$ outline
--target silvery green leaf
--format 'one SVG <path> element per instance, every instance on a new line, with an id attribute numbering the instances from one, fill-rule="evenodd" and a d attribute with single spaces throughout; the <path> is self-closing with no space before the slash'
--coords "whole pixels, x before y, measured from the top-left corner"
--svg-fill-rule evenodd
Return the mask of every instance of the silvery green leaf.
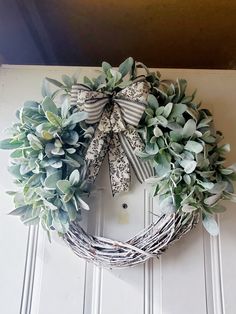
<path id="1" fill-rule="evenodd" d="M 70 124 L 76 124 L 84 120 L 88 117 L 88 114 L 86 112 L 82 111 L 83 112 L 77 112 L 68 117 L 68 119 L 66 119 L 63 123 L 63 125 L 64 127 Z"/>
<path id="2" fill-rule="evenodd" d="M 188 213 L 192 213 L 192 212 L 197 210 L 197 207 L 193 206 L 189 204 L 184 204 L 181 209 L 182 209 L 183 212 Z"/>
<path id="3" fill-rule="evenodd" d="M 62 159 L 63 162 L 71 166 L 71 167 L 78 168 L 81 166 L 81 163 L 76 160 L 72 158 L 67 155 L 66 158 Z"/>
<path id="4" fill-rule="evenodd" d="M 216 142 L 216 137 L 215 137 L 211 135 L 211 136 L 206 137 L 204 138 L 202 137 L 205 142 L 211 144 Z"/>
<path id="5" fill-rule="evenodd" d="M 173 205 L 173 200 L 171 196 L 164 198 L 160 203 L 160 209 L 163 214 L 167 214 L 174 213 L 176 210 L 176 208 L 174 204 Z"/>
<path id="6" fill-rule="evenodd" d="M 187 185 L 190 185 L 191 183 L 191 177 L 187 174 L 186 173 L 183 177 L 184 180 Z"/>
<path id="7" fill-rule="evenodd" d="M 235 172 L 233 171 L 235 170 L 228 168 L 221 168 L 223 169 L 219 169 L 220 173 L 222 173 L 224 175 L 229 175 Z"/>
<path id="8" fill-rule="evenodd" d="M 157 154 L 159 150 L 159 148 L 157 144 L 156 143 L 152 144 L 153 143 L 147 143 L 145 147 L 145 150 L 148 154 L 153 155 Z"/>
<path id="9" fill-rule="evenodd" d="M 41 150 L 43 147 L 41 142 L 36 136 L 32 134 L 29 134 L 28 133 L 27 138 L 29 142 L 31 147 L 35 150 Z"/>
<path id="10" fill-rule="evenodd" d="M 63 202 L 67 203 L 68 202 L 73 198 L 74 194 L 71 192 L 68 193 L 63 196 Z"/>
<path id="11" fill-rule="evenodd" d="M 54 79 L 53 79 L 46 77 L 45 79 L 49 82 L 58 87 L 61 88 L 63 87 L 63 84 L 60 82 Z"/>
<path id="12" fill-rule="evenodd" d="M 79 140 L 79 136 L 77 132 L 75 131 L 70 131 L 66 137 L 63 137 L 64 142 L 68 144 L 73 145 L 77 144 Z"/>
<path id="13" fill-rule="evenodd" d="M 223 181 L 219 182 L 218 182 L 214 184 L 214 186 L 208 191 L 212 194 L 217 194 L 221 193 L 225 190 L 227 186 L 227 182 Z"/>
<path id="14" fill-rule="evenodd" d="M 149 106 L 153 109 L 157 109 L 159 106 L 158 102 L 155 96 L 151 94 L 149 94 L 147 99 Z"/>
<path id="15" fill-rule="evenodd" d="M 218 204 L 213 207 L 210 208 L 216 213 L 221 213 L 226 211 L 226 207 L 223 206 L 219 204 Z"/>
<path id="16" fill-rule="evenodd" d="M 157 137 L 156 136 L 152 136 L 150 140 L 150 143 L 153 144 L 157 142 Z"/>
<path id="17" fill-rule="evenodd" d="M 103 63 L 102 61 L 102 68 L 105 73 L 107 73 L 108 70 L 112 68 L 112 66 L 108 63 L 104 61 Z"/>
<path id="18" fill-rule="evenodd" d="M 171 140 L 175 142 L 179 142 L 182 138 L 182 129 L 175 131 L 170 131 L 169 135 L 170 133 L 170 136 Z"/>
<path id="19" fill-rule="evenodd" d="M 0 149 L 10 150 L 18 148 L 22 146 L 23 144 L 23 142 L 20 142 L 16 140 L 14 140 L 10 138 L 9 139 L 5 139 L 0 141 Z"/>
<path id="20" fill-rule="evenodd" d="M 209 123 L 211 122 L 213 118 L 212 117 L 208 117 L 203 119 L 198 123 L 197 128 L 199 129 L 200 128 L 209 127 Z"/>
<path id="21" fill-rule="evenodd" d="M 195 131 L 195 136 L 199 138 L 201 138 L 203 134 L 199 131 L 197 131 L 199 130 Z"/>
<path id="22" fill-rule="evenodd" d="M 67 210 L 69 218 L 70 218 L 70 221 L 74 221 L 77 217 L 77 212 L 75 208 L 74 203 L 71 201 L 67 202 L 65 202 L 64 205 L 65 205 L 65 209 Z"/>
<path id="23" fill-rule="evenodd" d="M 50 96 L 51 96 L 51 93 L 49 88 L 48 83 L 46 79 L 45 78 L 42 82 L 41 91 L 41 93 L 43 97 Z"/>
<path id="24" fill-rule="evenodd" d="M 226 144 L 222 145 L 222 146 L 218 148 L 218 150 L 220 154 L 224 154 L 230 152 L 230 144 Z"/>
<path id="25" fill-rule="evenodd" d="M 41 137 L 45 140 L 49 141 L 49 140 L 53 139 L 54 136 L 52 136 L 54 135 L 49 132 L 45 130 L 44 129 L 41 133 Z"/>
<path id="26" fill-rule="evenodd" d="M 199 143 L 195 141 L 190 141 L 192 140 L 188 141 L 186 145 L 185 144 L 185 149 L 195 153 L 199 153 L 203 150 L 203 146 Z"/>
<path id="27" fill-rule="evenodd" d="M 158 123 L 165 127 L 167 126 L 168 122 L 166 118 L 162 116 L 157 116 L 156 118 Z"/>
<path id="28" fill-rule="evenodd" d="M 85 75 L 83 80 L 85 85 L 90 86 L 88 87 L 93 88 L 93 82 L 86 76 Z"/>
<path id="29" fill-rule="evenodd" d="M 133 58 L 132 57 L 128 57 L 130 58 L 127 58 L 124 62 L 120 64 L 119 68 L 119 72 L 122 74 L 122 78 L 123 77 L 129 73 L 131 72 L 134 62 Z"/>
<path id="30" fill-rule="evenodd" d="M 61 179 L 61 171 L 55 171 L 45 179 L 44 184 L 46 188 L 51 190 L 52 189 L 56 189 L 56 185 L 57 181 Z"/>
<path id="31" fill-rule="evenodd" d="M 43 201 L 45 206 L 50 209 L 50 210 L 55 211 L 58 209 L 57 206 L 54 205 L 50 199 L 50 201 L 45 199 Z"/>
<path id="32" fill-rule="evenodd" d="M 180 153 L 182 152 L 184 147 L 182 147 L 184 146 L 180 144 L 175 142 L 172 142 L 170 146 L 171 146 L 171 148 L 175 151 L 173 152 Z"/>
<path id="33" fill-rule="evenodd" d="M 182 100 L 183 96 L 184 98 L 186 88 L 187 86 L 187 81 L 184 79 L 177 79 L 178 94 L 176 96 L 176 101 L 178 101 Z"/>
<path id="34" fill-rule="evenodd" d="M 53 163 L 52 162 L 51 166 L 56 169 L 57 169 L 61 168 L 63 164 L 61 160 L 58 161 Z"/>
<path id="35" fill-rule="evenodd" d="M 21 221 L 23 222 L 23 223 L 28 226 L 31 225 L 35 225 L 39 223 L 40 219 L 38 216 L 34 216 L 36 217 L 31 217 Z"/>
<path id="36" fill-rule="evenodd" d="M 199 115 L 198 111 L 192 108 L 188 107 L 186 110 L 187 113 L 195 119 L 195 121 L 198 121 L 199 117 Z"/>
<path id="37" fill-rule="evenodd" d="M 67 180 L 59 180 L 56 184 L 57 187 L 62 193 L 67 194 L 70 192 L 71 186 L 71 182 Z"/>
<path id="38" fill-rule="evenodd" d="M 61 222 L 59 218 L 57 218 L 54 216 L 52 221 L 52 225 L 59 233 L 63 234 L 67 232 L 69 228 L 69 224 L 68 223 L 64 224 Z"/>
<path id="39" fill-rule="evenodd" d="M 62 119 L 57 115 L 49 111 L 48 110 L 45 114 L 48 121 L 54 126 L 60 127 L 62 123 Z"/>
<path id="40" fill-rule="evenodd" d="M 67 75 L 62 75 L 62 80 L 65 85 L 69 88 L 71 88 L 73 84 L 73 80 Z"/>
<path id="41" fill-rule="evenodd" d="M 113 78 L 115 83 L 120 81 L 122 77 L 122 74 L 118 71 L 114 69 L 111 68 L 109 71 Z"/>
<path id="42" fill-rule="evenodd" d="M 161 129 L 157 126 L 156 125 L 153 131 L 153 132 L 155 136 L 155 137 L 159 137 L 163 135 L 163 133 Z"/>
<path id="43" fill-rule="evenodd" d="M 56 156 L 62 156 L 66 153 L 65 152 L 62 148 L 56 148 L 52 149 L 51 153 Z"/>
<path id="44" fill-rule="evenodd" d="M 211 178 L 215 175 L 215 171 L 199 171 L 197 172 L 201 177 L 206 178 Z"/>
<path id="45" fill-rule="evenodd" d="M 61 107 L 61 115 L 63 119 L 66 119 L 68 115 L 70 107 L 69 99 L 67 97 L 62 104 Z"/>
<path id="46" fill-rule="evenodd" d="M 205 227 L 206 231 L 210 233 L 213 236 L 215 236 L 219 234 L 219 228 L 217 223 L 213 217 L 211 216 L 205 216 L 203 219 L 203 226 Z"/>
<path id="47" fill-rule="evenodd" d="M 86 210 L 90 210 L 89 206 L 82 198 L 77 195 L 76 196 L 76 197 L 80 205 L 80 207 Z"/>
<path id="48" fill-rule="evenodd" d="M 173 107 L 173 103 L 168 103 L 164 108 L 163 112 L 163 116 L 166 118 L 168 118 L 168 117 L 170 114 Z"/>
<path id="49" fill-rule="evenodd" d="M 158 116 L 162 115 L 164 110 L 164 106 L 161 106 L 157 108 L 155 112 L 156 116 Z"/>
<path id="50" fill-rule="evenodd" d="M 185 111 L 186 111 L 187 107 L 185 104 L 179 103 L 178 104 L 174 104 L 172 110 L 172 111 L 169 117 L 171 119 L 175 118 L 182 115 Z"/>
<path id="51" fill-rule="evenodd" d="M 216 194 L 206 198 L 204 201 L 204 205 L 205 204 L 211 207 L 218 202 L 221 198 L 221 192 L 220 194 Z"/>
<path id="52" fill-rule="evenodd" d="M 176 123 L 178 123 L 182 128 L 184 126 L 186 122 L 184 117 L 182 115 L 178 117 L 176 117 Z"/>
<path id="53" fill-rule="evenodd" d="M 153 176 L 153 177 L 148 178 L 144 181 L 148 184 L 156 184 L 163 180 L 166 176 L 158 177 Z"/>
<path id="54" fill-rule="evenodd" d="M 214 187 L 214 183 L 210 182 L 204 182 L 199 180 L 197 181 L 199 185 L 200 185 L 206 189 L 209 190 L 213 188 Z"/>
<path id="55" fill-rule="evenodd" d="M 182 138 L 182 129 L 181 125 L 177 124 L 179 123 L 173 122 L 168 122 L 167 127 L 172 130 L 176 132 L 180 132 L 181 130 L 181 133 L 179 133 Z"/>
<path id="56" fill-rule="evenodd" d="M 65 152 L 68 152 L 69 154 L 73 154 L 77 151 L 76 150 L 75 148 L 69 148 L 65 150 L 67 151 Z"/>
<path id="57" fill-rule="evenodd" d="M 148 121 L 148 127 L 152 126 L 157 124 L 158 121 L 156 117 L 154 118 L 149 118 Z"/>
<path id="58" fill-rule="evenodd" d="M 189 174 L 193 172 L 195 169 L 197 165 L 196 161 L 192 160 L 189 160 L 185 159 L 181 161 L 180 164 L 184 169 L 185 173 Z"/>
<path id="59" fill-rule="evenodd" d="M 29 210 L 30 210 L 30 206 L 26 205 L 22 206 L 21 206 L 17 208 L 16 208 L 12 211 L 9 213 L 7 214 L 11 215 L 15 215 L 20 216 L 24 214 Z"/>
<path id="60" fill-rule="evenodd" d="M 154 111 L 149 107 L 145 109 L 145 113 L 150 117 L 153 117 L 154 113 Z"/>
<path id="61" fill-rule="evenodd" d="M 196 130 L 196 123 L 193 119 L 189 119 L 186 123 L 183 128 L 182 134 L 184 138 L 189 138 L 193 136 Z"/>
<path id="62" fill-rule="evenodd" d="M 77 185 L 80 181 L 80 174 L 78 170 L 79 169 L 75 169 L 70 175 L 69 180 L 72 186 Z"/>
<path id="63" fill-rule="evenodd" d="M 139 157 L 145 159 L 147 158 L 150 159 L 150 154 L 143 152 L 144 151 L 135 150 L 135 154 Z"/>
<path id="64" fill-rule="evenodd" d="M 45 114 L 48 110 L 48 112 L 52 112 L 52 113 L 56 114 L 58 113 L 58 109 L 57 107 L 50 97 L 46 96 L 43 100 L 41 104 L 42 108 Z"/>

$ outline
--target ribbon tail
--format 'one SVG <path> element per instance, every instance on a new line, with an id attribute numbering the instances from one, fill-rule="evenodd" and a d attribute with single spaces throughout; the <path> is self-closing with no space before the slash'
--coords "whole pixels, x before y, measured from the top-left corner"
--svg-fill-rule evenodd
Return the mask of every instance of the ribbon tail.
<path id="1" fill-rule="evenodd" d="M 129 190 L 130 178 L 130 170 L 129 161 L 125 152 L 120 142 L 120 139 L 118 134 L 113 132 L 108 151 L 109 168 L 110 174 L 111 187 L 113 196 L 121 192 L 125 192 Z"/>
<path id="2" fill-rule="evenodd" d="M 85 160 L 87 161 L 88 166 L 87 175 L 88 183 L 93 184 L 98 174 L 108 149 L 110 143 L 111 137 L 111 132 L 107 133 L 105 133 L 97 128 L 95 132 L 94 136 L 88 148 L 85 156 Z"/>
<path id="3" fill-rule="evenodd" d="M 142 183 L 148 178 L 149 178 L 154 175 L 154 170 L 152 165 L 150 161 L 144 161 L 139 158 L 135 153 L 135 150 L 143 150 L 144 148 L 144 143 L 135 129 L 129 130 L 131 129 L 129 129 L 124 132 L 120 133 L 119 132 L 119 137 L 121 144 L 130 163 L 131 164 L 137 178 L 140 183 Z"/>

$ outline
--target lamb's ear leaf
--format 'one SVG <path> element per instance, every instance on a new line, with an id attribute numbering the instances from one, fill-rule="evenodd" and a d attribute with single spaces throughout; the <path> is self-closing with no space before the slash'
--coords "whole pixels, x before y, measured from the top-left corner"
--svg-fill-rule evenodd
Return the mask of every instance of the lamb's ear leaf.
<path id="1" fill-rule="evenodd" d="M 21 147 L 23 143 L 19 141 L 15 140 L 13 140 L 10 138 L 2 140 L 0 142 L 0 149 L 9 150 L 15 149 Z"/>
<path id="2" fill-rule="evenodd" d="M 69 180 L 71 184 L 71 185 L 75 185 L 79 183 L 80 179 L 80 174 L 78 169 L 75 169 L 70 175 Z"/>
<path id="3" fill-rule="evenodd" d="M 128 57 L 130 58 L 127 58 L 124 62 L 120 64 L 119 68 L 119 72 L 122 74 L 122 78 L 123 77 L 129 73 L 131 72 L 134 62 L 133 58 L 132 57 Z"/>
<path id="4" fill-rule="evenodd" d="M 106 73 L 107 73 L 108 70 L 112 68 L 112 66 L 108 63 L 104 61 L 103 63 L 102 61 L 102 68 L 105 74 Z"/>
<path id="5" fill-rule="evenodd" d="M 57 115 L 52 112 L 48 111 L 46 111 L 45 114 L 47 119 L 52 125 L 58 127 L 59 125 L 60 127 L 62 123 L 62 119 Z"/>
<path id="6" fill-rule="evenodd" d="M 47 111 L 56 114 L 58 113 L 58 109 L 57 107 L 50 97 L 46 96 L 43 100 L 41 104 L 43 110 L 46 114 Z"/>
<path id="7" fill-rule="evenodd" d="M 208 232 L 213 236 L 215 236 L 219 234 L 219 228 L 217 223 L 213 216 L 207 215 L 203 218 L 203 225 L 207 231 Z"/>
<path id="8" fill-rule="evenodd" d="M 21 206 L 16 208 L 9 213 L 9 215 L 14 215 L 18 216 L 18 215 L 20 216 L 24 214 L 30 207 L 27 205 L 23 205 L 25 206 Z"/>
<path id="9" fill-rule="evenodd" d="M 67 194 L 69 193 L 71 188 L 71 184 L 70 181 L 66 180 L 59 180 L 56 184 L 58 189 L 62 192 L 62 193 Z"/>
<path id="10" fill-rule="evenodd" d="M 46 80 L 52 84 L 60 88 L 64 87 L 64 85 L 60 82 L 54 79 L 53 79 L 46 77 L 45 80 Z"/>

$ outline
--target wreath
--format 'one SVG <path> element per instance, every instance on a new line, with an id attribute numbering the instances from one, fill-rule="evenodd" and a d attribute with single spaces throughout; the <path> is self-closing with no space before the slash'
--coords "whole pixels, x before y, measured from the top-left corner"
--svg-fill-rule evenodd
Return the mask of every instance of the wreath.
<path id="1" fill-rule="evenodd" d="M 76 78 L 62 75 L 62 83 L 49 77 L 44 80 L 42 90 L 42 102 L 28 101 L 17 112 L 17 121 L 9 130 L 10 137 L 0 142 L 0 148 L 13 150 L 9 169 L 19 189 L 7 192 L 14 197 L 15 208 L 10 214 L 19 216 L 23 223 L 27 225 L 40 223 L 49 235 L 52 230 L 56 230 L 77 255 L 87 260 L 106 267 L 123 267 L 135 265 L 162 254 L 168 246 L 194 227 L 201 217 L 204 226 L 209 233 L 215 236 L 218 232 L 218 227 L 213 215 L 226 209 L 220 204 L 221 200 L 236 200 L 232 182 L 236 177 L 234 167 L 224 167 L 225 155 L 230 149 L 229 144 L 219 145 L 223 133 L 215 131 L 212 114 L 194 101 L 195 92 L 191 95 L 186 94 L 187 83 L 184 79 L 170 80 L 162 80 L 158 72 L 152 72 L 143 64 L 128 58 L 116 69 L 106 62 L 102 62 L 102 72 L 95 78 L 84 77 L 82 83 L 78 83 Z M 129 190 L 131 166 L 139 181 L 149 183 L 153 197 L 158 198 L 159 212 L 156 221 L 126 242 L 122 242 L 87 234 L 79 224 L 85 210 L 90 210 L 83 197 L 88 196 L 106 155 L 108 156 L 111 190 L 113 195 Z M 50 83 L 57 87 L 52 92 L 49 88 Z"/>

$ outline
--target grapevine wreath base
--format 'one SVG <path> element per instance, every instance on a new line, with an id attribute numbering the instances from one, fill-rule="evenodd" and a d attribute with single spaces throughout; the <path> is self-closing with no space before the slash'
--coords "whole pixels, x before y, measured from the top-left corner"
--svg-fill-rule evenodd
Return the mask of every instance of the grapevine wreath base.
<path id="1" fill-rule="evenodd" d="M 199 218 L 199 214 L 187 214 L 183 215 L 172 213 L 174 214 L 169 214 L 163 215 L 153 223 L 132 238 L 125 242 L 117 241 L 102 237 L 88 235 L 81 227 L 78 222 L 72 223 L 68 232 L 64 235 L 64 239 L 76 255 L 105 268 L 120 268 L 132 266 L 142 263 L 153 257 L 159 257 L 168 247 L 168 246 L 176 241 L 193 228 L 198 222 Z"/>
<path id="2" fill-rule="evenodd" d="M 219 145 L 223 134 L 214 128 L 212 114 L 194 101 L 195 94 L 186 95 L 187 82 L 183 79 L 171 80 L 161 80 L 159 72 L 150 72 L 145 65 L 128 58 L 116 70 L 109 64 L 103 61 L 101 74 L 95 78 L 84 77 L 82 83 L 78 83 L 76 78 L 63 75 L 61 82 L 47 77 L 43 84 L 42 93 L 44 97 L 42 101 L 27 101 L 17 113 L 18 120 L 9 131 L 10 137 L 0 142 L 0 148 L 12 150 L 9 171 L 14 175 L 18 190 L 9 192 L 14 198 L 15 208 L 10 214 L 19 216 L 24 224 L 29 225 L 40 223 L 49 236 L 52 231 L 57 231 L 76 255 L 95 264 L 108 268 L 133 266 L 159 256 L 173 243 L 193 228 L 201 219 L 206 230 L 212 235 L 217 235 L 219 229 L 213 215 L 224 210 L 220 200 L 229 200 L 236 201 L 232 180 L 236 180 L 234 166 L 224 167 L 225 155 L 229 150 L 229 144 Z M 108 160 L 112 196 L 129 190 L 131 165 L 139 182 L 149 184 L 153 195 L 158 201 L 158 215 L 152 216 L 157 220 L 126 242 L 117 241 L 98 236 L 89 235 L 80 225 L 84 210 L 89 210 L 89 206 L 84 200 L 84 196 L 89 196 L 98 173 L 106 155 Z M 51 91 L 50 84 L 55 85 L 58 89 Z"/>

